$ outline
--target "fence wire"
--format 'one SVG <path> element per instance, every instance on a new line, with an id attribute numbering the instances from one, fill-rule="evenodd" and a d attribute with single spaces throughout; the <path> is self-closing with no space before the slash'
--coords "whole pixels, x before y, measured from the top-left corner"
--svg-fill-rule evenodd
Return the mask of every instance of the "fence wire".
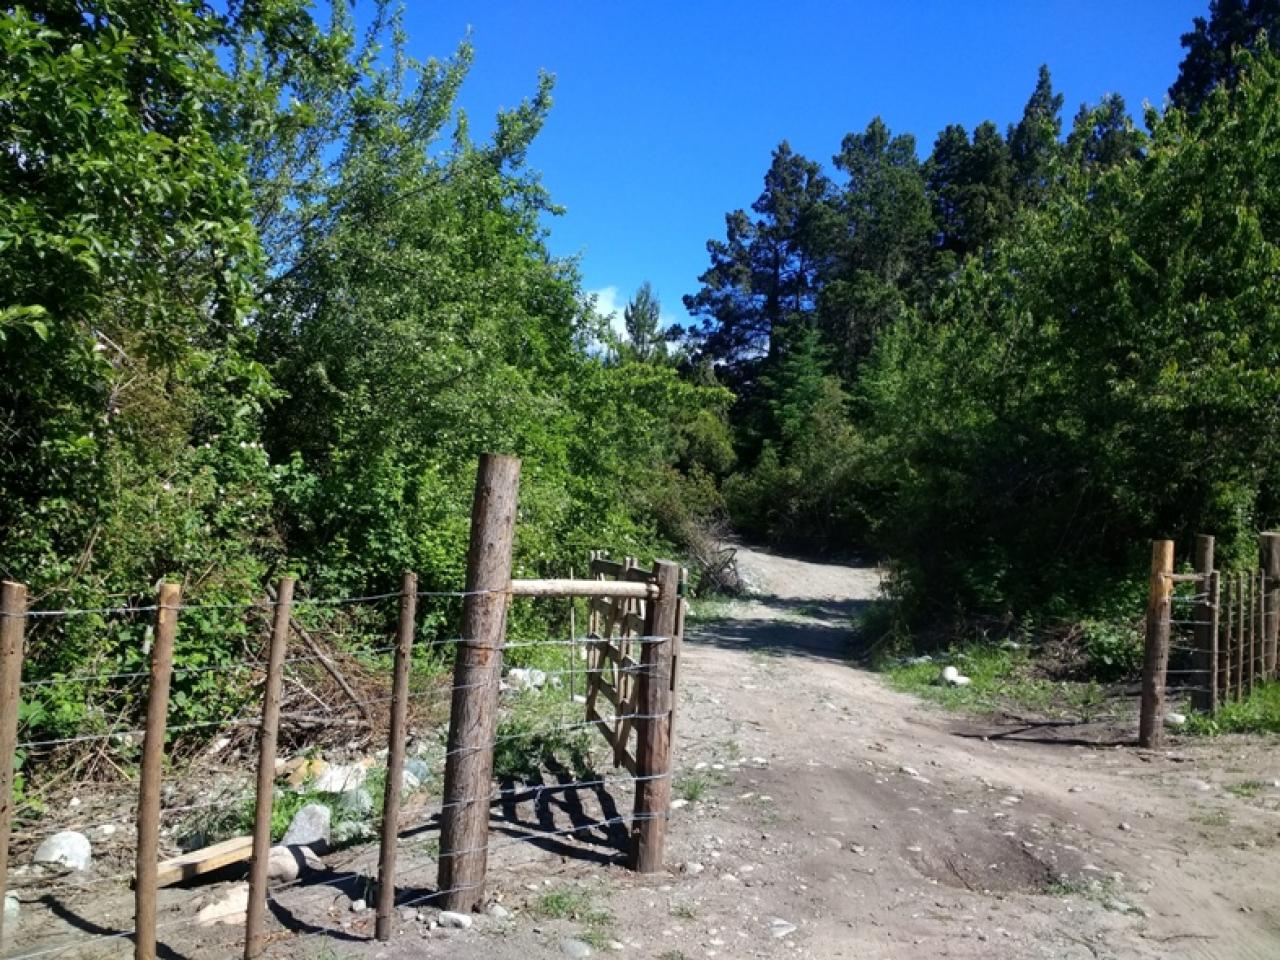
<path id="1" fill-rule="evenodd" d="M 621 660 L 603 666 L 573 664 L 564 668 L 528 668 L 523 678 L 494 669 L 493 676 L 477 681 L 408 692 L 408 699 L 451 697 L 455 692 L 495 686 L 524 696 L 564 686 L 559 681 L 584 677 L 601 683 L 606 677 L 634 679 L 653 675 L 657 665 Z M 556 783 L 530 782 L 498 788 L 484 794 L 438 802 L 436 819 L 453 809 L 474 805 L 532 804 L 535 810 L 544 808 L 551 797 L 577 791 L 608 791 L 671 778 L 669 770 L 641 775 L 601 775 L 593 773 Z M 452 757 L 505 744 L 584 731 L 604 725 L 667 719 L 670 715 L 631 708 L 599 713 L 596 719 L 578 720 L 562 718 L 509 732 L 498 732 L 487 745 L 447 748 L 435 762 L 442 766 Z M 409 878 L 448 859 L 522 843 L 531 843 L 665 817 L 667 812 L 653 814 L 637 813 L 596 818 L 561 829 L 536 829 L 518 821 L 509 825 L 526 831 L 525 835 L 493 839 L 480 847 L 440 852 L 433 862 L 415 866 L 397 878 L 399 887 Z M 108 731 L 19 741 L 18 750 L 35 751 L 95 742 L 141 741 L 147 731 L 122 721 Z M 146 680 L 152 671 L 137 669 L 55 676 L 21 682 L 21 688 L 31 690 L 61 686 L 105 685 Z M 94 615 L 126 617 L 158 612 L 160 604 L 106 607 L 28 610 L 22 616 L 45 621 Z M 63 895 L 79 895 L 133 879 L 133 871 L 84 878 L 72 872 L 43 878 Z M 5 960 L 33 960 L 136 936 L 134 929 L 76 938 L 65 944 L 10 954 Z M 243 804 L 253 794 L 249 786 L 204 800 L 161 808 L 162 822 L 195 813 Z M 165 725 L 165 736 L 192 731 L 234 730 L 261 725 L 260 707 L 227 718 Z M 622 639 L 589 636 L 510 641 L 491 648 L 498 652 L 529 649 L 570 647 L 584 651 Z M 230 664 L 173 667 L 171 678 L 217 673 L 266 674 L 270 667 L 265 660 L 251 659 Z M 318 879 L 327 884 L 371 879 L 365 870 L 313 878 L 305 875 L 268 889 L 268 899 L 278 902 L 280 894 Z M 393 704 L 393 695 L 346 700 L 314 718 L 321 723 L 336 721 L 339 712 Z M 246 603 L 187 603 L 164 607 L 177 610 L 254 610 L 278 606 L 274 599 Z M 402 598 L 400 591 L 355 597 L 295 599 L 292 605 L 344 605 Z M 420 904 L 480 886 L 475 884 L 398 899 L 397 908 Z M 472 642 L 458 637 L 425 641 L 414 648 L 428 657 L 440 649 L 459 648 Z M 284 658 L 282 669 L 317 662 L 333 662 L 335 655 L 314 654 Z M 82 821 L 62 828 L 85 831 L 122 825 L 120 817 L 93 822 Z M 182 917 L 156 924 L 157 934 L 195 925 L 194 918 Z M 624 638 L 635 647 L 672 642 L 670 636 L 644 635 Z M 419 591 L 418 597 L 462 597 L 502 591 Z M 355 658 L 384 656 L 396 650 L 394 644 L 349 652 Z M 330 935 L 340 930 L 339 926 L 327 926 L 296 938 Z M 572 711 L 582 700 L 571 695 L 562 708 Z M 530 683 L 537 674 L 538 687 Z"/>

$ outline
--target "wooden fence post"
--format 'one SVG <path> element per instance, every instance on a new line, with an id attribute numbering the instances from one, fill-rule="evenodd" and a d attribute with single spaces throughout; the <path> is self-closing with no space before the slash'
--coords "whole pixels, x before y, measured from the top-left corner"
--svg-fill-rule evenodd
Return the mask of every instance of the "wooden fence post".
<path id="1" fill-rule="evenodd" d="M 156 901 L 162 769 L 173 661 L 173 653 L 181 594 L 180 584 L 162 583 L 159 592 L 152 651 L 137 816 L 137 843 L 135 877 L 135 960 L 154 960 L 156 953 Z"/>
<path id="2" fill-rule="evenodd" d="M 1230 701 L 1232 697 L 1231 679 L 1232 643 L 1234 634 L 1235 612 L 1233 585 L 1233 578 L 1228 574 L 1221 593 L 1221 607 L 1225 614 L 1225 620 L 1220 620 L 1222 627 L 1222 636 L 1219 643 L 1220 674 L 1219 681 L 1219 705 Z"/>
<path id="3" fill-rule="evenodd" d="M 520 461 L 515 457 L 486 454 L 480 458 L 474 499 L 461 639 L 456 657 L 441 820 L 438 885 L 442 909 L 465 912 L 483 901 L 487 862 L 488 823 L 500 673 L 510 586 L 512 547 L 518 500 Z"/>
<path id="4" fill-rule="evenodd" d="M 1152 553 L 1146 626 L 1144 663 L 1139 734 L 1139 745 L 1148 749 L 1159 749 L 1163 739 L 1163 716 L 1169 639 L 1174 543 L 1170 540 L 1154 540 L 1152 544 Z"/>
<path id="5" fill-rule="evenodd" d="M 280 580 L 276 594 L 261 715 L 252 856 L 251 861 L 244 950 L 245 960 L 253 960 L 262 953 L 271 842 L 271 826 L 284 659 L 289 633 L 295 578 L 285 577 Z"/>
<path id="6" fill-rule="evenodd" d="M 634 813 L 631 835 L 631 866 L 640 873 L 659 872 L 663 866 L 667 820 L 670 808 L 672 759 L 671 742 L 671 678 L 672 656 L 681 600 L 679 595 L 680 567 L 668 561 L 655 561 L 654 570 L 659 592 L 658 597 L 648 601 L 646 636 L 667 638 L 660 642 L 642 642 L 640 683 L 638 700 L 639 712 L 645 717 L 637 723 L 636 782 Z"/>
<path id="7" fill-rule="evenodd" d="M 1266 586 L 1264 608 L 1264 620 L 1265 676 L 1269 679 L 1275 678 L 1277 674 L 1278 647 L 1280 647 L 1280 532 L 1266 532 L 1261 535 L 1262 568 Z"/>
<path id="8" fill-rule="evenodd" d="M 417 575 L 407 571 L 403 573 L 388 740 L 388 757 L 382 819 L 377 898 L 376 939 L 386 941 L 391 937 L 395 892 L 396 847 L 398 842 L 399 822 L 407 733 L 407 717 L 412 651 L 416 621 Z"/>
<path id="9" fill-rule="evenodd" d="M 1262 598 L 1262 592 L 1259 588 L 1261 573 L 1254 571 L 1249 571 L 1249 648 L 1248 671 L 1244 674 L 1245 687 L 1248 691 L 1248 696 L 1253 696 L 1253 683 L 1258 674 L 1258 629 L 1261 625 L 1261 617 L 1258 617 L 1258 605 Z"/>
<path id="10" fill-rule="evenodd" d="M 1234 650 L 1235 666 L 1234 674 L 1235 696 L 1236 701 L 1243 699 L 1244 691 L 1244 679 L 1245 640 L 1247 631 L 1246 616 L 1248 608 L 1246 599 L 1247 593 L 1247 581 L 1244 573 L 1238 573 L 1236 578 L 1237 592 L 1237 611 L 1236 638 Z"/>
<path id="11" fill-rule="evenodd" d="M 13 814 L 13 783 L 21 687 L 21 677 L 27 604 L 27 587 L 20 583 L 5 580 L 0 587 L 0 902 L 6 890 L 9 845 Z M 3 911 L 0 911 L 0 937 L 3 937 Z"/>
<path id="12" fill-rule="evenodd" d="M 1222 595 L 1219 571 L 1213 570 L 1209 573 L 1208 584 L 1209 624 L 1209 654 L 1210 672 L 1208 678 L 1208 708 L 1211 714 L 1217 714 L 1220 704 L 1219 696 L 1221 671 L 1220 642 L 1220 612 Z"/>
<path id="13" fill-rule="evenodd" d="M 1203 578 L 1197 582 L 1197 592 L 1200 598 L 1194 608 L 1196 648 L 1194 662 L 1200 681 L 1194 689 L 1191 700 L 1193 708 L 1205 712 L 1212 712 L 1215 708 L 1216 632 L 1214 622 L 1216 610 L 1216 600 L 1212 595 L 1212 576 L 1214 564 L 1215 540 L 1214 536 L 1201 534 L 1196 536 L 1195 543 L 1194 570 Z"/>

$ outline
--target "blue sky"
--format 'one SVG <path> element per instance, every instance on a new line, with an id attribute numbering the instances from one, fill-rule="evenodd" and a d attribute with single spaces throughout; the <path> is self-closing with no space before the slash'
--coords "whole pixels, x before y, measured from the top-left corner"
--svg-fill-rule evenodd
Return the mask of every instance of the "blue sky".
<path id="1" fill-rule="evenodd" d="M 1049 64 L 1056 89 L 1065 95 L 1064 120 L 1068 125 L 1078 106 L 1113 91 L 1123 95 L 1136 115 L 1144 98 L 1160 106 L 1181 59 L 1180 36 L 1208 6 L 1208 0 L 891 0 L 860 2 L 686 0 L 456 3 L 410 0 L 407 27 L 416 56 L 447 55 L 470 27 L 477 56 L 461 98 L 479 135 L 498 106 L 512 106 L 533 90 L 539 68 L 556 74 L 555 109 L 528 159 L 567 214 L 551 221 L 551 248 L 558 255 L 580 255 L 585 289 L 600 292 L 600 307 L 620 306 L 643 279 L 653 282 L 670 320 L 686 320 L 680 297 L 697 289 L 697 277 L 706 267 L 705 241 L 723 235 L 723 215 L 756 199 L 773 146 L 787 138 L 797 150 L 828 165 L 843 136 L 880 114 L 894 132 L 913 132 L 926 154 L 940 128 L 957 121 L 971 127 L 987 118 L 1003 126 L 1019 117 L 1041 63 Z"/>

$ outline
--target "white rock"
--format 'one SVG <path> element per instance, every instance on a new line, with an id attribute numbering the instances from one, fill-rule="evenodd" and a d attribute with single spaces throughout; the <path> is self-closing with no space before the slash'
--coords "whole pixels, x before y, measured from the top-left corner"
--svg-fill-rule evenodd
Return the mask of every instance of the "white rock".
<path id="1" fill-rule="evenodd" d="M 770 918 L 769 925 L 770 934 L 776 939 L 783 939 L 796 931 L 797 927 L 793 924 L 780 918 Z"/>
<path id="2" fill-rule="evenodd" d="M 470 929 L 473 923 L 471 915 L 450 911 L 442 911 L 439 915 L 438 919 L 441 926 L 456 929 Z"/>
<path id="3" fill-rule="evenodd" d="M 510 918 L 510 912 L 504 907 L 496 903 L 490 905 L 487 909 L 487 914 L 494 919 L 505 920 Z"/>
<path id="4" fill-rule="evenodd" d="M 243 883 L 232 888 L 222 899 L 209 904 L 200 910 L 195 921 L 200 925 L 225 924 L 237 924 L 245 922 L 249 896 L 249 884 Z"/>
<path id="5" fill-rule="evenodd" d="M 692 876 L 696 876 L 703 872 L 705 868 L 702 863 L 694 861 L 690 861 L 682 864 L 680 868 L 681 872 L 688 874 Z"/>
<path id="6" fill-rule="evenodd" d="M 910 777 L 919 777 L 919 772 L 915 768 L 905 765 L 899 767 L 899 772 L 900 772 Z"/>
<path id="7" fill-rule="evenodd" d="M 351 912 L 359 914 L 364 912 L 367 908 L 367 902 L 363 899 L 358 899 L 354 901 L 350 905 Z"/>
<path id="8" fill-rule="evenodd" d="M 33 863 L 58 864 L 80 872 L 89 869 L 92 861 L 92 847 L 87 837 L 77 831 L 62 831 L 47 838 L 38 846 L 33 858 Z"/>
<path id="9" fill-rule="evenodd" d="M 689 801 L 683 798 L 679 798 L 671 801 L 670 808 L 674 810 L 682 808 L 688 805 Z"/>
<path id="10" fill-rule="evenodd" d="M 561 940 L 561 950 L 567 956 L 576 960 L 584 960 L 592 955 L 593 951 L 589 945 L 583 941 L 573 938 L 566 938 Z"/>
<path id="11" fill-rule="evenodd" d="M 333 765 L 326 768 L 316 779 L 310 788 L 315 792 L 324 793 L 341 794 L 356 790 L 363 786 L 368 774 L 367 768 L 359 764 Z"/>
<path id="12" fill-rule="evenodd" d="M 7 935 L 11 935 L 15 924 L 18 922 L 20 913 L 20 903 L 16 896 L 12 894 L 6 894 L 4 898 L 4 913 L 5 931 Z"/>
<path id="13" fill-rule="evenodd" d="M 523 668 L 511 668 L 506 677 L 506 681 L 511 688 L 517 690 L 531 689 L 533 685 L 530 674 L 530 670 Z"/>
<path id="14" fill-rule="evenodd" d="M 119 828 L 114 824 L 103 824 L 98 827 L 99 834 L 104 837 L 109 837 L 115 834 Z"/>
<path id="15" fill-rule="evenodd" d="M 320 870 L 324 868 L 323 863 L 308 846 L 292 846 L 277 845 L 270 848 L 268 862 L 268 878 L 270 882 L 288 883 L 298 878 L 304 870 Z"/>
<path id="16" fill-rule="evenodd" d="M 532 686 L 536 688 L 540 688 L 546 685 L 548 678 L 547 673 L 539 669 L 531 669 L 529 672 L 529 680 Z"/>
<path id="17" fill-rule="evenodd" d="M 1164 713 L 1164 724 L 1169 727 L 1180 727 L 1186 724 L 1188 718 L 1184 714 L 1172 711 Z"/>
<path id="18" fill-rule="evenodd" d="M 298 810 L 290 824 L 281 842 L 285 846 L 303 846 L 324 845 L 329 842 L 331 833 L 331 811 L 327 805 L 316 803 L 308 803 Z"/>
<path id="19" fill-rule="evenodd" d="M 957 677 L 952 682 L 952 686 L 965 686 L 970 685 L 972 681 L 970 677 L 962 675 Z"/>

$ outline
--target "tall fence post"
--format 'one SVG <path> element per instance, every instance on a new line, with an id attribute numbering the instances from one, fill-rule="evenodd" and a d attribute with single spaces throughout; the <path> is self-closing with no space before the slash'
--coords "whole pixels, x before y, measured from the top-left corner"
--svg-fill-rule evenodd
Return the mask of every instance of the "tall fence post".
<path id="1" fill-rule="evenodd" d="M 1244 668 L 1247 627 L 1246 618 L 1248 609 L 1247 602 L 1247 581 L 1245 573 L 1238 573 L 1236 577 L 1237 597 L 1236 635 L 1233 656 L 1235 661 L 1234 676 L 1234 697 L 1238 701 L 1244 698 Z"/>
<path id="2" fill-rule="evenodd" d="M 1264 574 L 1266 587 L 1264 609 L 1265 664 L 1265 674 L 1268 679 L 1276 678 L 1280 655 L 1280 532 L 1265 532 L 1260 536 L 1261 566 Z"/>
<path id="3" fill-rule="evenodd" d="M 1194 610 L 1196 648 L 1194 666 L 1201 681 L 1194 689 L 1191 700 L 1193 708 L 1205 712 L 1213 712 L 1216 704 L 1216 633 L 1214 621 L 1216 602 L 1212 595 L 1212 574 L 1214 566 L 1215 539 L 1212 535 L 1199 534 L 1195 540 L 1194 570 L 1202 577 L 1197 584 L 1198 601 Z"/>
<path id="4" fill-rule="evenodd" d="M 638 707 L 642 718 L 637 723 L 636 787 L 631 839 L 631 866 L 640 873 L 652 873 L 662 870 L 671 793 L 671 679 L 672 657 L 679 617 L 680 567 L 668 561 L 655 561 L 654 569 L 659 595 L 648 602 L 648 613 L 645 631 L 648 636 L 666 638 L 658 642 L 642 642 Z"/>
<path id="5" fill-rule="evenodd" d="M 5 580 L 0 587 L 0 902 L 6 893 L 9 844 L 13 815 L 13 783 L 17 736 L 27 603 L 27 587 L 20 583 Z M 4 912 L 0 910 L 0 937 L 3 937 Z"/>
<path id="6" fill-rule="evenodd" d="M 407 717 L 412 650 L 416 621 L 417 575 L 407 571 L 403 574 L 388 739 L 388 757 L 382 818 L 375 935 L 378 940 L 386 941 L 391 937 L 395 892 L 396 849 L 398 841 L 400 810 L 407 735 Z"/>
<path id="7" fill-rule="evenodd" d="M 438 885 L 442 908 L 459 912 L 472 909 L 483 901 L 487 862 L 488 823 L 500 673 L 511 577 L 511 556 L 518 499 L 520 460 L 514 457 L 489 454 L 481 456 L 474 495 L 462 629 L 456 657 L 442 807 Z"/>
<path id="8" fill-rule="evenodd" d="M 181 594 L 180 584 L 162 583 L 159 591 L 152 651 L 137 816 L 137 843 L 135 877 L 135 960 L 154 960 L 156 953 L 156 901 L 162 769 L 173 661 L 173 653 Z"/>
<path id="9" fill-rule="evenodd" d="M 1159 749 L 1163 739 L 1163 716 L 1168 652 L 1170 635 L 1170 616 L 1174 545 L 1172 540 L 1153 540 L 1148 605 L 1146 617 L 1145 648 L 1139 733 L 1139 745 L 1148 749 Z"/>
<path id="10" fill-rule="evenodd" d="M 276 594 L 261 715 L 252 856 L 251 861 L 244 950 L 245 960 L 253 960 L 262 953 L 271 842 L 271 828 L 283 669 L 289 631 L 295 580 L 290 576 L 280 580 Z"/>

